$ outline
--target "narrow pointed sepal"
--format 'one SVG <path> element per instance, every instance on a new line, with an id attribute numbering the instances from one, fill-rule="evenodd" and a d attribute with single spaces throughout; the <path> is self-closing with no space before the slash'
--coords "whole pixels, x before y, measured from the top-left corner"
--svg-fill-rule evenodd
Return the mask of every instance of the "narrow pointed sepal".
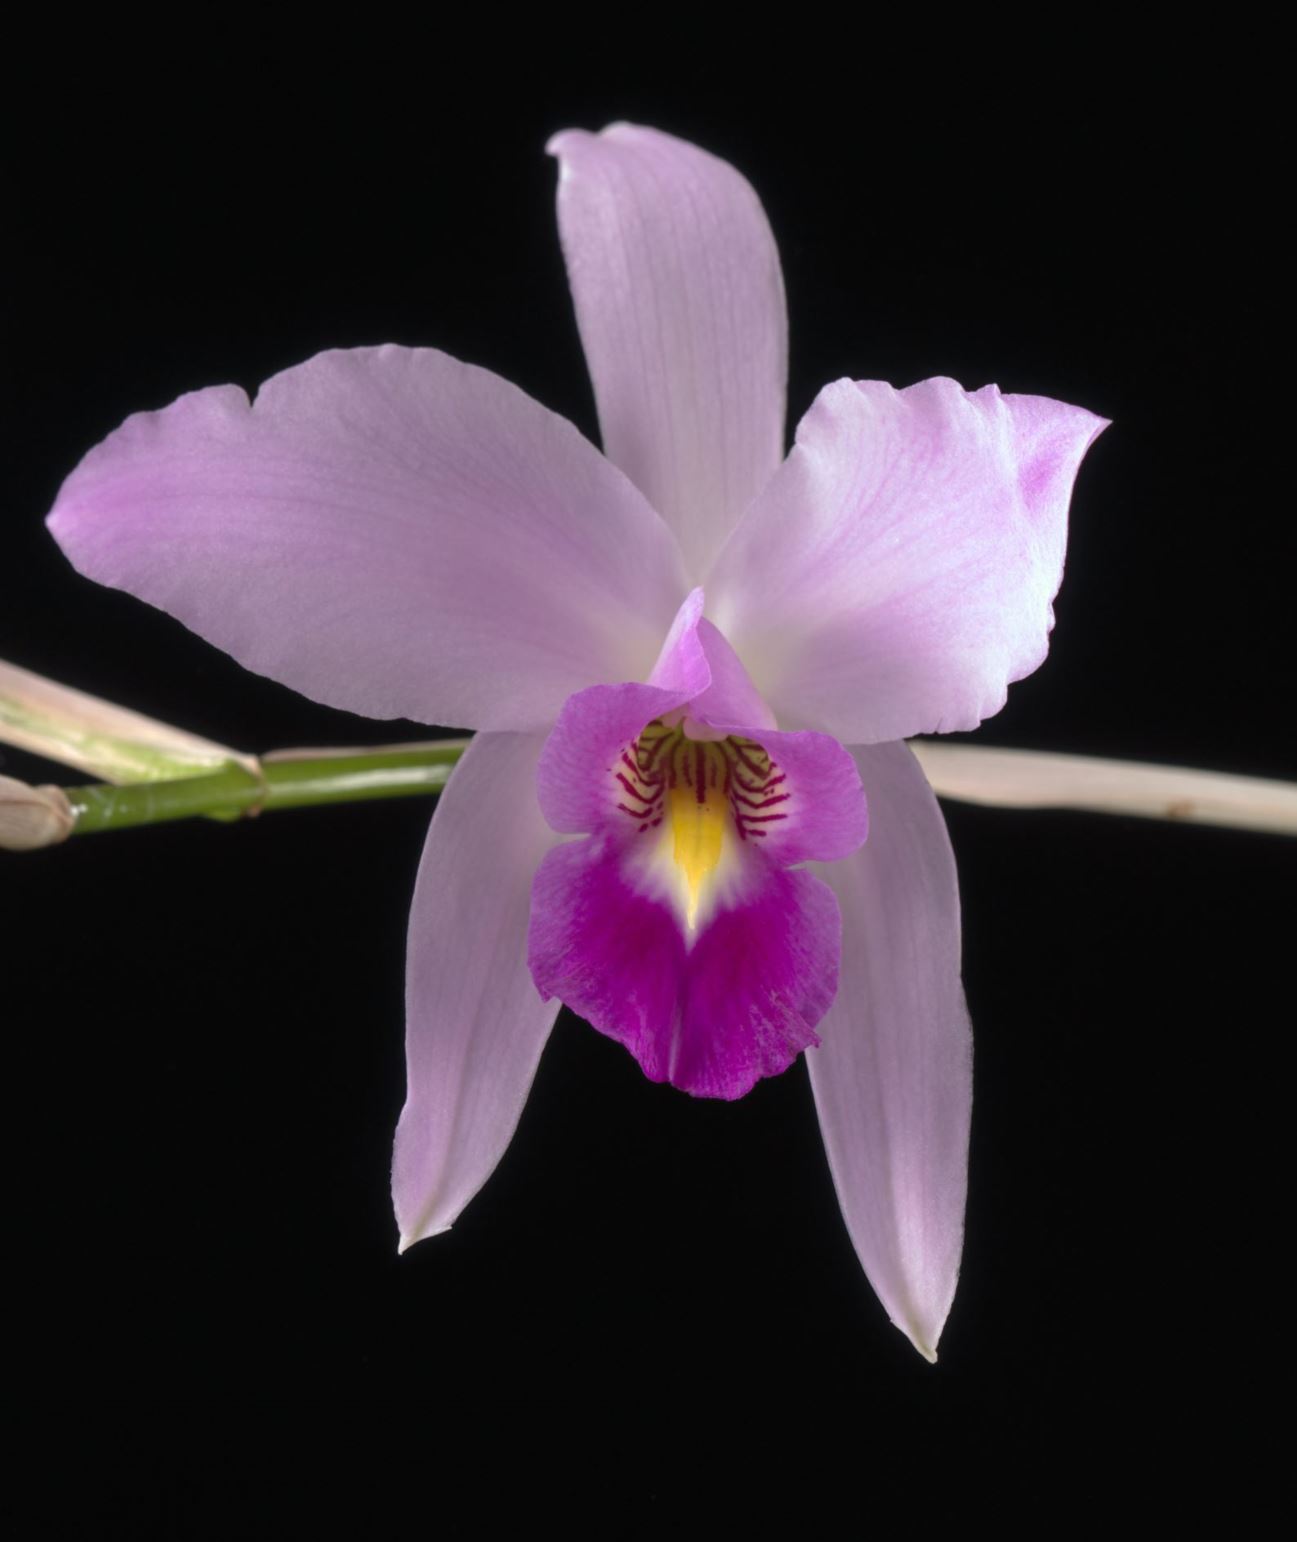
<path id="1" fill-rule="evenodd" d="M 889 1316 L 924 1358 L 932 1362 L 956 1290 L 962 1246 L 971 1101 L 971 1031 L 960 978 L 959 902 L 955 866 L 942 814 L 913 756 L 902 743 L 853 750 L 871 808 L 870 839 L 855 855 L 819 870 L 838 897 L 843 923 L 841 978 L 837 998 L 820 1025 L 821 1044 L 806 1055 L 829 1163 L 846 1224 L 862 1265 Z"/>
<path id="2" fill-rule="evenodd" d="M 428 838 L 411 912 L 407 980 L 407 1099 L 397 1130 L 393 1166 L 393 1195 L 402 1253 L 416 1242 L 447 1231 L 493 1171 L 512 1138 L 559 1004 L 543 1002 L 527 970 L 526 943 L 531 877 L 555 838 L 539 814 L 534 787 L 541 737 L 521 734 L 484 734 L 474 739 L 443 795 Z"/>
<path id="3" fill-rule="evenodd" d="M 778 253 L 758 196 L 735 168 L 696 146 L 651 128 L 616 122 L 597 135 L 573 129 L 554 136 L 548 148 L 560 161 L 558 211 L 562 242 L 586 358 L 594 387 L 605 454 L 640 488 L 679 538 L 694 582 L 782 459 L 787 361 L 786 313 Z"/>

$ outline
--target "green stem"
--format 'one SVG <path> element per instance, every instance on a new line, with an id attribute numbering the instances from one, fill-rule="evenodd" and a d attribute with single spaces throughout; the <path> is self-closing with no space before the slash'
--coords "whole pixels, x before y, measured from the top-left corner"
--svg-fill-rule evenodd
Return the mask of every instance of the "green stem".
<path id="1" fill-rule="evenodd" d="M 132 784 L 32 788 L 0 777 L 0 848 L 27 850 L 56 843 L 69 835 L 121 829 L 199 816 L 228 821 L 274 809 L 440 793 L 470 741 L 465 739 L 361 750 L 293 751 L 230 762 L 200 775 Z M 935 792 L 943 798 L 1014 808 L 1055 808 L 1197 822 L 1297 836 L 1297 785 L 1280 781 L 1083 757 L 916 741 L 911 745 Z"/>
<path id="2" fill-rule="evenodd" d="M 280 808 L 440 793 L 466 746 L 466 740 L 366 752 L 309 753 L 261 760 L 259 774 L 233 762 L 214 772 L 176 780 L 116 786 L 91 785 L 64 790 L 75 817 L 74 834 L 96 833 L 199 816 L 228 821 Z"/>

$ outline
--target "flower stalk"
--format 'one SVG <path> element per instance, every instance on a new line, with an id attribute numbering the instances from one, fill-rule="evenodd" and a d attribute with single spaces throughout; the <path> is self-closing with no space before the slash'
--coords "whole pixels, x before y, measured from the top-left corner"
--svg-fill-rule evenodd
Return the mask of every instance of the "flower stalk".
<path id="1" fill-rule="evenodd" d="M 159 781 L 35 788 L 0 777 L 0 849 L 28 850 L 61 842 L 71 836 L 122 830 L 200 816 L 227 822 L 280 809 L 439 794 L 470 741 L 457 739 L 377 748 L 290 750 L 229 761 L 215 770 Z M 1283 781 L 1071 755 L 914 741 L 911 746 L 939 797 L 1000 808 L 1055 809 L 1134 816 L 1297 836 L 1297 786 Z"/>
<path id="2" fill-rule="evenodd" d="M 439 793 L 468 741 L 447 741 L 439 743 L 361 751 L 296 751 L 263 757 L 251 771 L 244 763 L 231 762 L 215 772 L 163 782 L 148 782 L 120 786 L 94 785 L 65 790 L 73 816 L 72 834 L 89 834 L 161 823 L 198 816 L 229 821 L 278 809 Z"/>

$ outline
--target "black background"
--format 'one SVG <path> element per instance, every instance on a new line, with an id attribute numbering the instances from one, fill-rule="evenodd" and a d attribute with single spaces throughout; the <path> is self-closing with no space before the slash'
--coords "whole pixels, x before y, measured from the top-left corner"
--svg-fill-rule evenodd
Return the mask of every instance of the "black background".
<path id="1" fill-rule="evenodd" d="M 1266 1412 L 1287 1298 L 1270 1238 L 1282 1230 L 1293 849 L 1284 839 L 1089 817 L 948 809 L 965 906 L 966 979 L 978 1043 L 965 1273 L 935 1369 L 917 1358 L 870 1295 L 837 1213 L 802 1065 L 735 1105 L 696 1102 L 644 1080 L 624 1051 L 564 1015 L 507 1158 L 452 1233 L 397 1259 L 387 1189 L 390 1134 L 401 1102 L 403 927 L 429 808 L 414 802 L 146 830 L 0 860 L 4 999 L 8 1377 L 39 1514 L 87 1513 L 91 1535 L 291 1535 L 333 1520 L 351 1535 L 394 1535 L 399 1518 L 457 1533 L 509 1508 L 613 1534 L 796 1509 L 806 1530 L 854 1535 L 893 1519 L 1170 1521 L 1252 1509 L 1280 1448 Z M 1069 399 L 1115 420 L 1082 469 L 1052 654 L 981 739 L 1291 777 L 1291 484 L 1267 381 L 1278 350 L 1275 119 L 1261 38 L 1131 53 L 1127 40 L 1001 39 L 851 43 L 828 36 L 754 60 L 683 34 L 661 68 L 567 19 L 574 40 L 412 38 L 318 62 L 260 37 L 207 36 L 126 73 L 108 38 L 39 82 L 11 148 L 0 655 L 248 750 L 422 735 L 319 708 L 246 672 L 157 612 L 75 577 L 41 527 L 63 475 L 125 416 L 210 383 L 257 383 L 326 346 L 431 344 L 497 371 L 596 434 L 554 227 L 549 133 L 627 116 L 692 138 L 743 169 L 764 200 L 783 254 L 791 323 L 790 422 L 840 374 L 909 382 L 935 374 Z M 0 771 L 38 781 L 61 773 L 6 751 Z"/>

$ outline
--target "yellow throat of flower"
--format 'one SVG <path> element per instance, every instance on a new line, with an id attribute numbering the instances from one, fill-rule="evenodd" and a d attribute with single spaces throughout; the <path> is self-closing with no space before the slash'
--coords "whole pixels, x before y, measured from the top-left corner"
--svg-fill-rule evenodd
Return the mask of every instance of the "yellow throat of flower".
<path id="1" fill-rule="evenodd" d="M 670 789 L 667 799 L 673 859 L 684 881 L 686 896 L 686 923 L 692 929 L 696 923 L 700 901 L 706 881 L 719 866 L 724 852 L 725 838 L 732 819 L 728 797 L 723 789 L 723 782 L 718 778 L 717 785 L 697 789 L 688 785 L 679 785 Z M 713 746 L 705 746 L 707 750 L 715 753 Z"/>

